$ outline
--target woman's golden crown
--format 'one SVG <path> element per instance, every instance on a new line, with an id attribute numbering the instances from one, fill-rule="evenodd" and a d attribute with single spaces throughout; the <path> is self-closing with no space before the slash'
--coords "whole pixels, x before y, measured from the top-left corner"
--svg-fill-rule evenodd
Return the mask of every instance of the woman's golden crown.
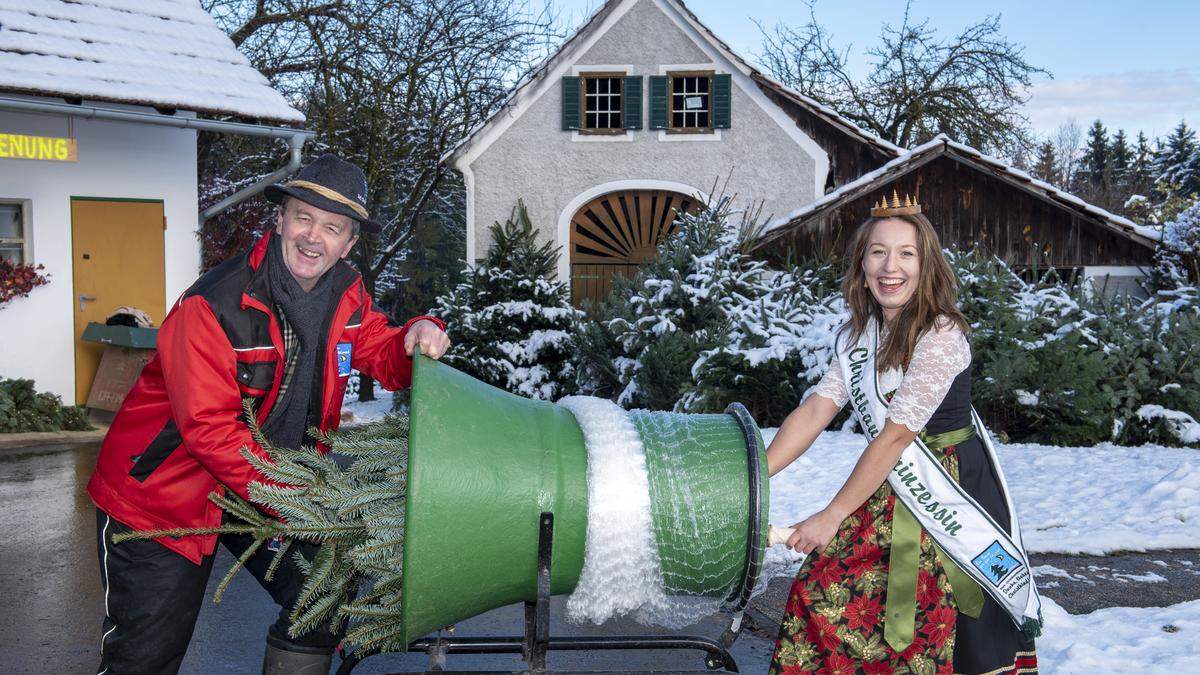
<path id="1" fill-rule="evenodd" d="M 877 218 L 900 215 L 909 215 L 918 214 L 922 211 L 921 206 L 916 200 L 906 193 L 902 202 L 896 190 L 893 190 L 893 194 L 890 203 L 885 195 L 880 202 L 872 207 L 871 212 L 871 216 Z"/>

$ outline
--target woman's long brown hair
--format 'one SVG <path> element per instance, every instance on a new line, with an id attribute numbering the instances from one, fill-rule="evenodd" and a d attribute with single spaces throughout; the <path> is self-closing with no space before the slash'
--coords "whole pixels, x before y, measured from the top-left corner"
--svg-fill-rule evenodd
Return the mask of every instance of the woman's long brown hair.
<path id="1" fill-rule="evenodd" d="M 846 258 L 848 267 L 842 281 L 841 290 L 850 310 L 851 320 L 841 330 L 849 333 L 850 342 L 858 341 L 872 317 L 883 326 L 885 321 L 881 307 L 865 284 L 866 278 L 862 264 L 874 226 L 883 220 L 895 219 L 910 223 L 916 230 L 919 270 L 916 289 L 890 326 L 890 333 L 881 347 L 877 362 L 879 373 L 896 367 L 907 368 L 918 340 L 941 318 L 958 326 L 965 333 L 969 330 L 968 323 L 957 307 L 957 278 L 944 257 L 939 238 L 928 218 L 921 214 L 868 218 L 857 230 L 849 245 Z"/>

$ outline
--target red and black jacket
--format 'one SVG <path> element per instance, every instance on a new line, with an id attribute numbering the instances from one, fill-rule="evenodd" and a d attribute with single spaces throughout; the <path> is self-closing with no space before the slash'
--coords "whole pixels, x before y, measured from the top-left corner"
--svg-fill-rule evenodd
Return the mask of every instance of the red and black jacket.
<path id="1" fill-rule="evenodd" d="M 248 252 L 222 264 L 202 276 L 177 302 L 159 329 L 156 355 L 147 363 L 105 437 L 87 491 L 98 508 L 135 530 L 220 526 L 221 510 L 207 499 L 211 491 L 229 489 L 248 499 L 247 484 L 264 478 L 239 454 L 243 446 L 263 456 L 243 419 L 243 398 L 253 398 L 260 423 L 271 414 L 282 380 L 285 363 L 283 339 L 267 283 L 266 248 L 273 233 L 268 233 Z M 374 309 L 358 273 L 342 260 L 329 269 L 337 301 L 325 318 L 310 404 L 309 425 L 328 430 L 337 428 L 350 365 L 379 381 L 387 390 L 399 390 L 410 385 L 412 359 L 404 353 L 404 334 L 415 321 L 427 317 L 415 317 L 402 328 L 389 325 L 385 316 Z M 196 563 L 215 550 L 216 535 L 156 540 Z"/>

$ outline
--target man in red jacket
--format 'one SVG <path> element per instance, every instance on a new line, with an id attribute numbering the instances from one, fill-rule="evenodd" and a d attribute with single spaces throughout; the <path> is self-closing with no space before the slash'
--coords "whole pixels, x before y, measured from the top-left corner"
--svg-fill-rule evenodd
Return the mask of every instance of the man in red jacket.
<path id="1" fill-rule="evenodd" d="M 373 306 L 358 273 L 344 261 L 362 231 L 380 231 L 366 209 L 367 183 L 360 168 L 329 154 L 306 166 L 293 180 L 267 188 L 266 197 L 279 205 L 277 224 L 251 250 L 206 272 L 175 304 L 160 328 L 156 356 L 148 363 L 118 412 L 102 445 L 88 491 L 97 508 L 98 552 L 106 600 L 99 673 L 176 673 L 187 649 L 212 566 L 218 537 L 214 535 L 113 542 L 113 535 L 132 530 L 215 527 L 222 523 L 222 511 L 207 499 L 210 492 L 230 490 L 248 499 L 248 484 L 263 477 L 241 456 L 241 448 L 263 455 L 242 418 L 244 398 L 252 400 L 264 433 L 274 446 L 294 448 L 315 442 L 307 435 L 308 428 L 336 429 L 350 368 L 357 368 L 393 391 L 409 386 L 414 347 L 437 359 L 450 345 L 442 323 L 434 317 L 415 317 L 402 327 L 392 326 Z M 298 639 L 288 638 L 288 617 L 304 578 L 289 556 L 268 582 L 263 579 L 273 553 L 262 549 L 246 565 L 281 607 L 278 621 L 268 630 L 264 672 L 328 673 L 338 630 L 328 624 Z M 223 535 L 218 539 L 237 557 L 251 544 L 248 537 Z M 300 552 L 311 559 L 317 547 L 307 544 Z"/>

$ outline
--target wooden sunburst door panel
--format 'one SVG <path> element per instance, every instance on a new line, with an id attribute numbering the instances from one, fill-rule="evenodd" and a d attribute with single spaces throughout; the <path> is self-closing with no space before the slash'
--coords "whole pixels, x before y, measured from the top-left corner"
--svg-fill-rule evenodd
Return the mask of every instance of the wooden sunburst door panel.
<path id="1" fill-rule="evenodd" d="M 655 257 L 658 245 L 675 232 L 677 215 L 688 212 L 695 204 L 695 199 L 675 192 L 652 190 L 633 190 L 605 194 L 587 203 L 576 212 L 571 222 L 569 255 L 572 269 L 572 302 L 577 305 L 585 298 L 601 300 L 612 290 L 612 275 L 631 276 L 640 264 Z"/>

